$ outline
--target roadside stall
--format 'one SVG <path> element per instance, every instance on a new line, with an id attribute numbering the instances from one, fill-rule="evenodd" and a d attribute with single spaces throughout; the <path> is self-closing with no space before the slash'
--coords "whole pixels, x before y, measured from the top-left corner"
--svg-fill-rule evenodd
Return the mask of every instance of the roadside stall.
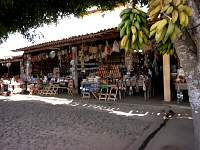
<path id="1" fill-rule="evenodd" d="M 72 77 L 70 69 L 71 67 L 70 61 L 72 60 L 72 52 L 71 52 L 66 49 L 61 50 L 57 51 L 50 49 L 46 49 L 48 50 L 33 52 L 25 53 L 24 58 L 24 63 L 23 80 L 26 82 L 27 86 L 27 91 L 31 94 L 51 95 L 55 95 L 61 93 L 66 92 L 68 88 L 68 84 L 70 80 L 73 80 Z M 57 88 L 56 92 L 52 92 L 52 86 L 50 87 L 49 85 L 53 85 Z M 44 91 L 42 90 L 45 89 Z"/>
<path id="2" fill-rule="evenodd" d="M 146 47 L 142 50 L 126 52 L 124 49 L 120 48 L 120 42 L 119 31 L 115 28 L 104 30 L 102 30 L 96 33 L 87 34 L 50 42 L 40 44 L 15 50 L 16 51 L 24 51 L 23 61 L 21 69 L 21 77 L 27 86 L 27 90 L 32 91 L 31 94 L 37 94 L 52 93 L 51 89 L 55 91 L 57 95 L 66 92 L 70 95 L 74 95 L 76 93 L 82 94 L 84 98 L 89 98 L 93 97 L 99 100 L 110 100 L 123 99 L 124 97 L 137 96 L 143 96 L 146 101 L 153 96 L 163 97 L 163 88 L 168 88 L 163 86 L 163 57 L 157 53 L 153 44 L 149 44 L 150 46 Z"/>
<path id="3" fill-rule="evenodd" d="M 0 62 L 0 69 L 1 87 L 1 93 L 5 95 L 15 94 L 19 94 L 23 92 L 23 81 L 22 83 L 20 79 L 21 73 L 21 65 L 23 60 L 21 55 L 19 56 L 14 56 L 9 58 L 1 59 Z"/>

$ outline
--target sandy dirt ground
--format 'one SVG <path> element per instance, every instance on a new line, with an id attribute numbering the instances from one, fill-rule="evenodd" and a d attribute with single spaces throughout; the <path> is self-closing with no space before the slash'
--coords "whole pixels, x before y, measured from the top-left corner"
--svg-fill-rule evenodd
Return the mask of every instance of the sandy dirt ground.
<path id="1" fill-rule="evenodd" d="M 80 103 L 71 103 L 58 105 L 54 105 L 40 101 L 39 97 L 34 98 L 36 101 L 32 100 L 14 101 L 17 97 L 12 97 L 11 100 L 0 99 L 0 149 L 3 150 L 125 150 L 143 135 L 146 130 L 150 128 L 154 121 L 162 110 L 155 110 L 151 109 L 154 114 L 155 115 L 147 116 L 152 113 L 148 110 L 148 114 L 144 109 L 146 108 L 138 108 L 137 106 L 125 107 L 120 108 L 118 104 L 113 107 L 108 103 L 107 106 L 91 105 Z M 46 98 L 46 100 L 51 100 L 51 98 Z M 22 99 L 18 97 L 18 100 Z M 134 114 L 140 114 L 140 116 Z"/>

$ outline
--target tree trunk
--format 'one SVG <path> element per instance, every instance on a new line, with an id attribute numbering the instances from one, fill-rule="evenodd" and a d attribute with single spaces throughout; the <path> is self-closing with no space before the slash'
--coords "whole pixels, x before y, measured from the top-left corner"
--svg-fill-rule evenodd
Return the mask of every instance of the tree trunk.
<path id="1" fill-rule="evenodd" d="M 200 150 L 200 13 L 199 15 L 200 9 L 199 11 L 200 6 L 200 2 L 197 0 L 189 0 L 189 4 L 193 9 L 193 14 L 191 18 L 190 17 L 190 22 L 189 27 L 185 30 L 184 30 L 182 35 L 175 41 L 174 45 L 176 49 L 177 54 L 180 60 L 180 63 L 184 70 L 186 75 L 186 79 L 188 87 L 189 100 L 190 102 L 193 116 L 193 120 L 195 139 L 195 148 L 196 150 Z"/>

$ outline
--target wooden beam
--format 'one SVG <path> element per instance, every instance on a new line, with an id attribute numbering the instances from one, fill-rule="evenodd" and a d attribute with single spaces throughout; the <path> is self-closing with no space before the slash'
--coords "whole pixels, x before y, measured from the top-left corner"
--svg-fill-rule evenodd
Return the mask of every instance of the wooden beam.
<path id="1" fill-rule="evenodd" d="M 0 63 L 6 63 L 11 62 L 11 63 L 15 62 L 19 62 L 23 60 L 24 59 L 16 59 L 12 58 L 14 59 L 2 60 L 0 60 Z"/>
<path id="2" fill-rule="evenodd" d="M 164 101 L 166 102 L 170 102 L 171 100 L 171 95 L 170 80 L 170 55 L 166 54 L 164 55 L 163 56 L 163 74 L 164 90 Z"/>

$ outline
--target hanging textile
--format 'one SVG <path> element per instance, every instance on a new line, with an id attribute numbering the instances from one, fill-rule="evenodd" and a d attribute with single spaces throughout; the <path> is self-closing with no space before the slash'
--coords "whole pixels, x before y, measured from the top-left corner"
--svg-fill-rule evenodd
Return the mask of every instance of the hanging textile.
<path id="1" fill-rule="evenodd" d="M 108 41 L 106 41 L 106 45 L 104 49 L 103 56 L 107 62 L 107 58 L 109 54 L 110 56 L 110 52 L 111 50 L 109 46 Z"/>
<path id="2" fill-rule="evenodd" d="M 120 47 L 118 42 L 115 40 L 113 44 L 112 51 L 113 52 L 119 52 L 120 51 Z"/>

